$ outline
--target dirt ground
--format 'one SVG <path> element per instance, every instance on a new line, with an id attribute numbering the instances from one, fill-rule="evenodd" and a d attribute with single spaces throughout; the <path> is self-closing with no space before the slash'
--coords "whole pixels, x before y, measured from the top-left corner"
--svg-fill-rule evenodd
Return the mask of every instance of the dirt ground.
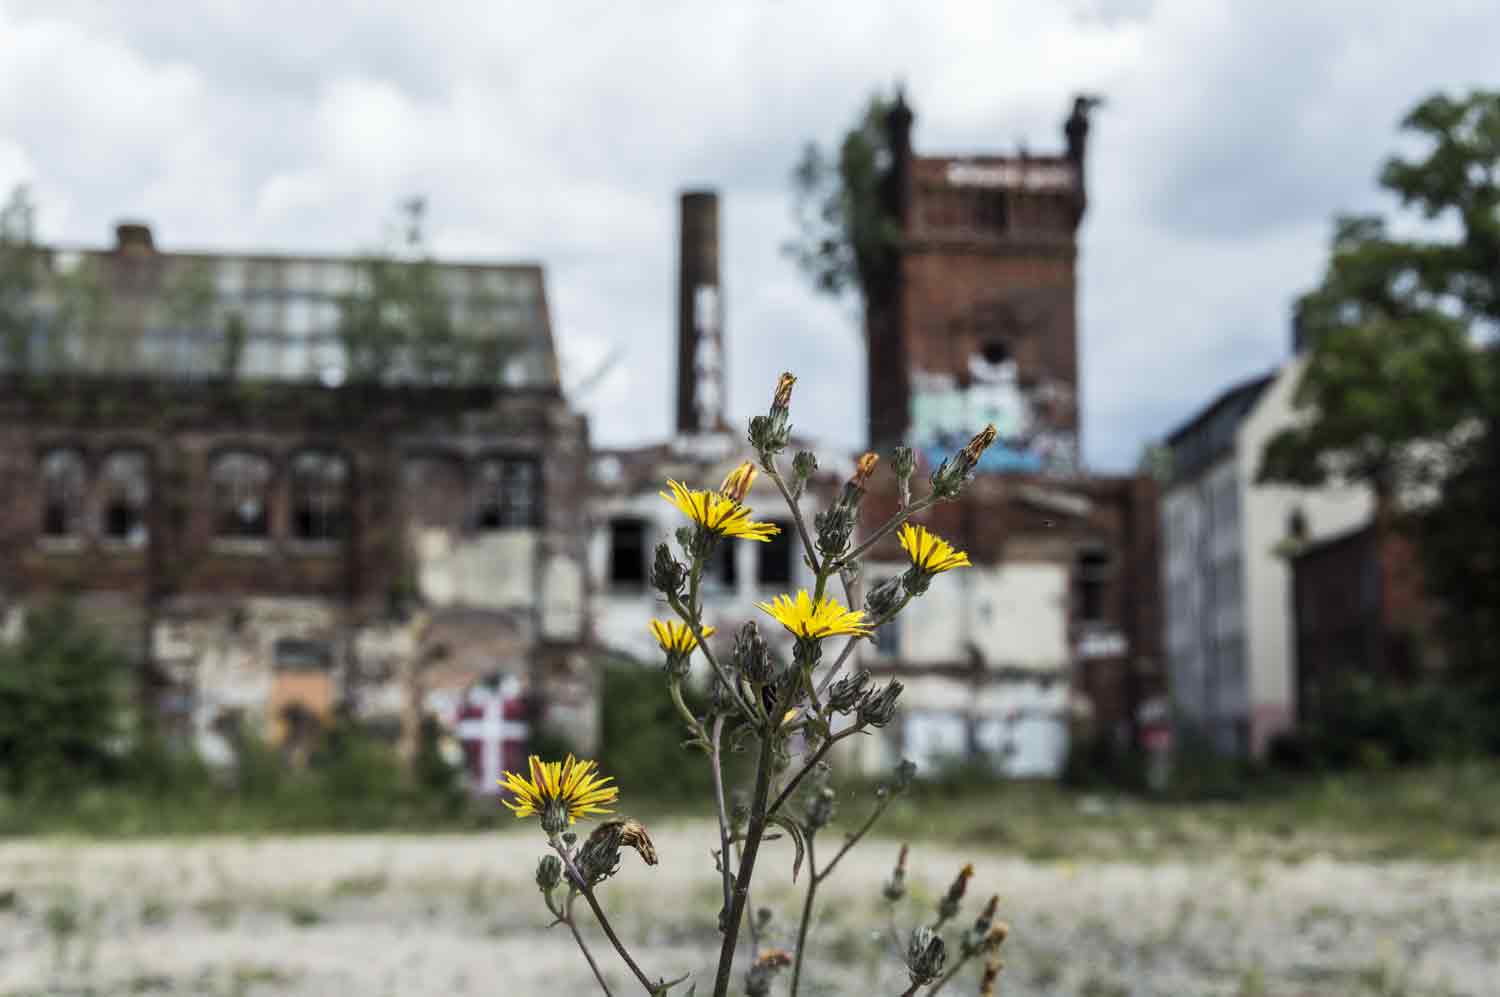
<path id="1" fill-rule="evenodd" d="M 489 834 L 222 838 L 113 842 L 31 838 L 0 843 L 0 996 L 168 994 L 219 995 L 568 995 L 598 992 L 564 927 L 550 927 L 531 877 L 544 845 L 533 828 Z M 1035 861 L 995 851 L 913 846 L 909 897 L 892 911 L 879 895 L 898 846 L 879 838 L 860 845 L 823 888 L 805 995 L 900 994 L 907 981 L 889 938 L 932 917 L 932 904 L 964 861 L 977 870 L 959 926 L 994 892 L 1011 927 L 1000 994 L 1084 997 L 1492 995 L 1500 994 L 1500 868 L 1486 863 L 1350 862 L 1315 855 L 1291 864 L 1229 854 L 1185 862 Z M 719 887 L 708 856 L 716 831 L 706 823 L 677 823 L 651 828 L 663 864 L 648 870 L 631 855 L 601 893 L 606 909 L 646 970 L 653 975 L 695 974 L 700 995 L 710 988 Z M 766 877 L 753 903 L 776 910 L 764 943 L 790 948 L 801 891 L 790 882 L 791 851 L 780 841 L 763 852 Z M 585 911 L 582 927 L 616 994 L 641 993 Z M 944 993 L 977 994 L 978 965 L 971 965 Z"/>

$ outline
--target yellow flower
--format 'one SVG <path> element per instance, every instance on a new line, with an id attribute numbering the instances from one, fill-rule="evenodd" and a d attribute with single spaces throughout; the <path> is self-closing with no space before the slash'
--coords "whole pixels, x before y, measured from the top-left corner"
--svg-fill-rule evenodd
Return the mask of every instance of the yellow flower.
<path id="1" fill-rule="evenodd" d="M 676 480 L 668 480 L 673 493 L 660 492 L 661 497 L 671 502 L 694 522 L 717 534 L 764 542 L 781 531 L 774 524 L 750 521 L 750 509 L 719 492 L 704 490 L 690 490 Z"/>
<path id="2" fill-rule="evenodd" d="M 968 555 L 964 552 L 955 550 L 949 543 L 921 526 L 908 523 L 902 526 L 899 536 L 901 546 L 907 552 L 918 571 L 933 576 L 956 567 L 970 566 Z"/>
<path id="3" fill-rule="evenodd" d="M 650 629 L 664 652 L 688 654 L 698 646 L 698 641 L 688 625 L 675 621 L 660 621 L 653 618 L 650 622 Z M 704 626 L 701 631 L 705 638 L 716 632 L 714 627 Z"/>
<path id="4" fill-rule="evenodd" d="M 831 636 L 844 635 L 868 636 L 871 630 L 863 625 L 865 613 L 859 610 L 849 611 L 835 598 L 825 597 L 815 604 L 805 589 L 799 591 L 795 600 L 787 595 L 778 595 L 772 603 L 757 603 L 759 607 L 770 615 L 794 635 L 802 638 L 819 639 Z"/>
<path id="5" fill-rule="evenodd" d="M 579 818 L 612 813 L 602 805 L 614 803 L 618 796 L 618 788 L 606 785 L 613 777 L 601 777 L 595 772 L 596 764 L 593 760 L 578 761 L 570 753 L 564 762 L 542 762 L 536 754 L 529 757 L 530 778 L 506 771 L 500 784 L 516 797 L 516 802 L 502 801 L 519 819 L 540 814 L 544 830 L 550 834 L 559 832 Z"/>

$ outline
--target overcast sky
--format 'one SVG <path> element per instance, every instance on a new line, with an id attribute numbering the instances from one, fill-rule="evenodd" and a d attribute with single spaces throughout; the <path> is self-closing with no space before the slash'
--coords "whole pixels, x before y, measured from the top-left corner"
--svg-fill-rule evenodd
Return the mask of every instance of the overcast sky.
<path id="1" fill-rule="evenodd" d="M 611 3 L 373 2 L 0 0 L 0 189 L 31 183 L 45 240 L 105 244 L 120 217 L 148 219 L 161 247 L 343 252 L 374 245 L 401 196 L 427 195 L 431 241 L 438 256 L 544 263 L 565 378 L 574 384 L 618 347 L 621 362 L 580 401 L 602 443 L 656 440 L 670 429 L 677 192 L 700 185 L 721 190 L 731 412 L 738 419 L 762 407 L 780 369 L 798 372 L 797 424 L 831 444 L 857 446 L 864 430 L 861 342 L 854 305 L 817 298 L 778 248 L 792 233 L 787 175 L 806 139 L 836 140 L 873 89 L 903 79 L 915 111 L 918 152 L 1057 151 L 1070 95 L 1083 89 L 1108 96 L 1091 136 L 1090 209 L 1080 237 L 1081 348 L 1086 459 L 1095 469 L 1120 469 L 1228 383 L 1272 366 L 1286 355 L 1288 303 L 1317 276 L 1333 212 L 1385 207 L 1372 182 L 1405 108 L 1431 91 L 1500 86 L 1500 6 L 1488 0 L 1246 0 L 1038 0 L 894 4 L 865 0 Z"/>

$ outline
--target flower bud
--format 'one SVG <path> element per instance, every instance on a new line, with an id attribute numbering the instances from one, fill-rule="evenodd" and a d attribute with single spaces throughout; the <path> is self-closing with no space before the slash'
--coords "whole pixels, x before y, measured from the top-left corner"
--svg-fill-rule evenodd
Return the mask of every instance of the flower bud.
<path id="1" fill-rule="evenodd" d="M 939 498 L 952 499 L 958 496 L 984 452 L 994 441 L 997 435 L 994 425 L 990 424 L 973 438 L 959 453 L 944 461 L 932 474 L 931 483 L 934 494 Z"/>
<path id="2" fill-rule="evenodd" d="M 893 679 L 878 691 L 867 696 L 859 706 L 857 721 L 862 726 L 884 727 L 894 719 L 897 700 L 903 688 L 898 680 Z"/>
<path id="3" fill-rule="evenodd" d="M 749 682 L 754 685 L 763 686 L 773 681 L 775 677 L 768 646 L 759 632 L 757 624 L 752 620 L 744 624 L 736 636 L 731 660 L 735 670 Z"/>
<path id="4" fill-rule="evenodd" d="M 862 669 L 853 674 L 845 676 L 832 684 L 829 689 L 827 701 L 829 708 L 840 713 L 849 713 L 856 709 L 867 694 L 872 675 L 866 670 Z"/>
<path id="5" fill-rule="evenodd" d="M 795 478 L 802 482 L 807 481 L 817 471 L 818 463 L 815 454 L 807 451 L 800 451 L 794 456 L 793 467 L 793 473 Z"/>
<path id="6" fill-rule="evenodd" d="M 557 887 L 561 879 L 562 871 L 562 862 L 556 855 L 549 855 L 542 856 L 538 864 L 535 878 L 538 888 L 544 893 L 549 893 Z"/>
<path id="7" fill-rule="evenodd" d="M 620 862 L 620 847 L 624 846 L 634 848 L 647 865 L 656 865 L 658 860 L 656 852 L 643 824 L 632 818 L 618 818 L 601 823 L 590 835 L 578 852 L 576 863 L 580 873 L 591 886 L 614 874 Z"/>
<path id="8" fill-rule="evenodd" d="M 994 895 L 988 902 L 974 922 L 973 927 L 962 938 L 961 947 L 966 956 L 971 955 L 980 950 L 986 943 L 989 936 L 998 904 L 998 895 Z"/>
<path id="9" fill-rule="evenodd" d="M 903 446 L 896 448 L 892 455 L 892 463 L 897 482 L 898 506 L 903 509 L 910 505 L 911 498 L 910 491 L 910 480 L 915 467 L 915 458 L 913 450 L 909 447 Z"/>
<path id="10" fill-rule="evenodd" d="M 872 588 L 866 597 L 865 607 L 868 618 L 875 622 L 883 621 L 898 611 L 903 601 L 903 576 L 894 576 L 881 582 Z"/>
<path id="11" fill-rule="evenodd" d="M 940 975 L 946 960 L 946 949 L 942 938 L 928 927 L 922 926 L 913 931 L 906 955 L 906 962 L 909 974 L 913 983 L 920 986 L 930 983 Z"/>
<path id="12" fill-rule="evenodd" d="M 810 832 L 814 832 L 826 826 L 831 821 L 836 809 L 836 793 L 831 787 L 823 786 L 809 798 L 806 809 L 806 822 Z"/>
<path id="13" fill-rule="evenodd" d="M 951 885 L 948 891 L 938 904 L 939 923 L 946 921 L 957 915 L 969 881 L 974 872 L 973 865 L 969 863 L 964 865 Z"/>
<path id="14" fill-rule="evenodd" d="M 814 521 L 819 551 L 828 557 L 837 557 L 847 549 L 857 521 L 856 512 L 842 498 L 823 512 L 816 515 Z"/>
<path id="15" fill-rule="evenodd" d="M 720 491 L 726 497 L 738 503 L 742 502 L 757 474 L 757 469 L 753 463 L 745 461 L 727 475 L 722 484 Z"/>
<path id="16" fill-rule="evenodd" d="M 867 452 L 861 456 L 857 462 L 855 474 L 851 480 L 854 485 L 862 489 L 866 487 L 868 481 L 878 463 L 878 455 L 872 452 Z"/>
<path id="17" fill-rule="evenodd" d="M 669 546 L 665 543 L 659 543 L 656 547 L 650 582 L 654 588 L 670 599 L 676 597 L 681 593 L 686 577 L 686 568 L 672 556 Z"/>
<path id="18" fill-rule="evenodd" d="M 792 964 L 792 958 L 785 950 L 773 948 L 762 952 L 747 972 L 745 987 L 747 997 L 769 997 L 772 983 L 776 973 Z"/>
<path id="19" fill-rule="evenodd" d="M 793 387 L 797 379 L 789 372 L 783 372 L 780 376 L 774 392 L 771 410 L 772 416 L 778 412 L 788 412 Z"/>

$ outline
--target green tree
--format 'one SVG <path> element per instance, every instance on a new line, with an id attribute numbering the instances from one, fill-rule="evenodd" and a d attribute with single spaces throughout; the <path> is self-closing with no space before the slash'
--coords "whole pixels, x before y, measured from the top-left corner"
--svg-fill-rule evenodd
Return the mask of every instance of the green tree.
<path id="1" fill-rule="evenodd" d="M 99 780 L 115 771 L 123 705 L 121 684 L 129 673 L 123 660 L 98 632 L 85 624 L 71 606 L 61 603 L 30 612 L 20 642 L 0 649 L 0 787 L 14 794 L 60 790 Z"/>
<path id="2" fill-rule="evenodd" d="M 1430 220 L 1445 223 L 1418 237 L 1395 237 L 1378 217 L 1340 218 L 1322 283 L 1298 301 L 1294 314 L 1298 340 L 1308 351 L 1308 363 L 1293 400 L 1307 418 L 1269 440 L 1257 478 L 1312 486 L 1331 480 L 1369 484 L 1376 502 L 1376 530 L 1390 530 L 1394 499 L 1410 483 L 1438 488 L 1440 503 L 1419 518 L 1430 591 L 1467 622 L 1485 616 L 1490 652 L 1482 660 L 1495 661 L 1494 635 L 1500 630 L 1500 601 L 1475 606 L 1475 593 L 1496 593 L 1500 561 L 1492 510 L 1500 506 L 1495 446 L 1500 425 L 1494 350 L 1475 347 L 1500 324 L 1500 92 L 1475 91 L 1460 99 L 1439 95 L 1423 101 L 1404 118 L 1403 128 L 1417 136 L 1424 150 L 1413 158 L 1392 157 L 1380 172 L 1380 185 Z"/>
<path id="3" fill-rule="evenodd" d="M 791 175 L 799 236 L 784 248 L 819 290 L 837 296 L 853 289 L 867 305 L 881 294 L 894 278 L 900 229 L 887 193 L 893 170 L 888 124 L 895 102 L 878 94 L 872 95 L 858 121 L 844 134 L 835 156 L 824 151 L 816 142 L 808 142 Z"/>
<path id="4" fill-rule="evenodd" d="M 25 186 L 14 189 L 0 211 L 0 348 L 5 366 L 14 372 L 28 369 L 31 336 L 37 324 L 36 297 L 41 275 L 40 256 L 35 239 L 35 207 Z"/>

